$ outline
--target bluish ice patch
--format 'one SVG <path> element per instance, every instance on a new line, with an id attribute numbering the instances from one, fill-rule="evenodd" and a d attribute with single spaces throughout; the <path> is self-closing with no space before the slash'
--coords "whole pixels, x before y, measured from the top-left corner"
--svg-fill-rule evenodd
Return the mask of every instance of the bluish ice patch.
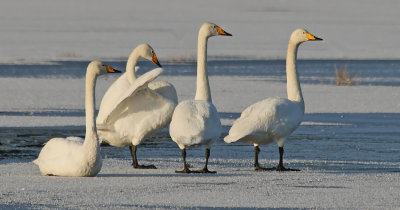
<path id="1" fill-rule="evenodd" d="M 321 170 L 334 173 L 343 172 L 355 172 L 359 173 L 400 172 L 400 141 L 398 137 L 400 133 L 400 122 L 398 121 L 400 114 L 388 113 L 319 113 L 315 114 L 306 114 L 302 125 L 290 136 L 285 144 L 284 163 L 293 168 L 298 168 L 304 170 Z M 82 126 L 75 127 L 13 128 L 0 128 L 0 159 L 11 158 L 17 158 L 25 160 L 32 160 L 37 157 L 43 144 L 53 137 L 79 136 L 84 137 L 85 132 Z M 138 149 L 138 156 L 140 160 L 152 159 L 175 158 L 180 159 L 181 152 L 175 143 L 169 137 L 168 130 L 165 129 L 141 144 Z M 224 143 L 222 139 L 228 132 L 230 126 L 224 126 L 220 141 L 216 142 L 211 149 L 211 166 L 214 159 L 217 163 L 221 159 L 240 159 L 245 161 L 244 167 L 252 168 L 254 153 L 253 145 L 238 142 L 229 144 Z M 260 163 L 269 167 L 275 166 L 278 162 L 279 155 L 276 143 L 270 144 L 261 146 Z M 119 148 L 102 144 L 102 156 L 108 158 L 131 159 L 129 149 L 125 147 Z M 204 147 L 190 147 L 187 152 L 189 161 L 201 162 L 204 157 Z M 240 113 L 227 113 L 221 112 L 221 118 L 236 119 Z M 56 114 L 51 111 L 52 117 Z M 79 111 L 71 114 L 79 113 L 84 114 Z M 230 164 L 223 162 L 219 164 Z M 64 111 L 59 114 L 64 115 Z"/>
<path id="2" fill-rule="evenodd" d="M 336 70 L 347 71 L 353 77 L 356 84 L 361 85 L 400 86 L 400 60 L 299 60 L 297 64 L 301 83 L 306 84 L 335 84 Z M 286 82 L 285 60 L 238 60 L 230 59 L 228 60 L 215 60 L 208 61 L 208 71 L 209 75 L 235 76 L 262 76 L 267 81 L 275 81 Z M 62 62 L 57 62 L 46 65 L 6 65 L 4 64 L 0 65 L 0 77 L 29 77 L 42 78 L 57 77 L 80 78 L 84 77 L 86 71 L 86 67 L 89 62 L 81 61 L 66 61 Z M 196 76 L 196 61 L 179 63 L 169 62 L 163 62 L 164 75 L 177 76 Z M 157 67 L 149 61 L 139 61 L 138 66 L 142 67 L 138 73 L 141 74 L 149 70 Z M 125 72 L 125 61 L 111 61 L 106 63 Z"/>

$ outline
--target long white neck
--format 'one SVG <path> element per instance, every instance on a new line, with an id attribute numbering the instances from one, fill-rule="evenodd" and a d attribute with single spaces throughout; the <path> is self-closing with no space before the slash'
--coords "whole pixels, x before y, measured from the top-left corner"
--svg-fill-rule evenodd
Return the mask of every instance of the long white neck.
<path id="1" fill-rule="evenodd" d="M 198 36 L 197 57 L 197 83 L 195 100 L 206 100 L 211 102 L 212 100 L 211 95 L 208 78 L 207 71 L 207 44 L 208 36 L 204 34 L 200 31 Z"/>
<path id="2" fill-rule="evenodd" d="M 86 131 L 85 140 L 83 146 L 88 153 L 91 153 L 87 155 L 96 154 L 99 148 L 99 143 L 97 134 L 96 130 L 95 115 L 95 91 L 96 79 L 97 75 L 94 73 L 88 70 L 86 74 L 85 89 L 85 103 Z"/>
<path id="3" fill-rule="evenodd" d="M 130 83 L 130 84 L 134 84 L 133 83 L 136 79 L 135 67 L 140 57 L 135 49 L 130 55 L 127 61 L 126 68 L 126 70 L 127 78 Z"/>
<path id="4" fill-rule="evenodd" d="M 290 41 L 289 41 L 287 53 L 286 64 L 287 87 L 287 91 L 288 99 L 295 102 L 299 102 L 304 108 L 304 102 L 301 89 L 297 71 L 296 67 L 297 53 L 298 48 L 300 44 L 301 43 Z"/>

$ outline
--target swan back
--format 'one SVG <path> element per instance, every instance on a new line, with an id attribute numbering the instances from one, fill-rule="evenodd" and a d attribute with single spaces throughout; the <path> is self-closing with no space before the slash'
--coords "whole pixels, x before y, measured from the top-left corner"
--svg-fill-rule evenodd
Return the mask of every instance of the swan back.
<path id="1" fill-rule="evenodd" d="M 94 157 L 94 159 L 88 159 L 87 152 L 83 146 L 85 140 L 78 137 L 73 138 L 70 137 L 66 138 L 54 138 L 48 141 L 43 148 L 40 153 L 38 158 L 32 162 L 39 166 L 40 170 L 43 175 L 51 175 L 72 177 L 91 176 L 95 176 L 100 172 L 102 164 L 101 157 L 99 154 Z"/>

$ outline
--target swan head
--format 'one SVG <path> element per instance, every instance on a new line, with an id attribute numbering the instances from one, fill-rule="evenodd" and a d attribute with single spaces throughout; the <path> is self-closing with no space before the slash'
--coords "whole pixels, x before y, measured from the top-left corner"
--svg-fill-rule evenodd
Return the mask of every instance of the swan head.
<path id="1" fill-rule="evenodd" d="M 151 61 L 157 65 L 157 66 L 162 67 L 158 60 L 157 56 L 153 49 L 149 44 L 145 43 L 146 44 L 142 44 L 136 47 L 134 51 L 136 51 L 137 52 L 139 56 Z"/>
<path id="2" fill-rule="evenodd" d="M 233 35 L 223 30 L 222 28 L 215 24 L 214 23 L 206 22 L 201 27 L 199 31 L 199 34 L 203 34 L 207 37 L 222 35 L 223 36 L 231 36 Z"/>
<path id="3" fill-rule="evenodd" d="M 87 68 L 88 73 L 89 72 L 93 72 L 96 75 L 100 75 L 108 73 L 121 73 L 121 71 L 114 69 L 111 67 L 107 65 L 100 61 L 93 61 L 91 62 L 90 62 Z"/>
<path id="4" fill-rule="evenodd" d="M 297 29 L 291 33 L 290 41 L 298 43 L 302 43 L 308 41 L 319 41 L 324 39 L 322 39 L 317 37 L 308 32 L 307 30 L 303 29 Z"/>

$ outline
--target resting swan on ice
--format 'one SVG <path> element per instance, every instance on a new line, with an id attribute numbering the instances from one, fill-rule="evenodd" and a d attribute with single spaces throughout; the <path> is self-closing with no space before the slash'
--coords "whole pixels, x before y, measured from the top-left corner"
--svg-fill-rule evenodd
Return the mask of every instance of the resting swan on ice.
<path id="1" fill-rule="evenodd" d="M 167 126 L 171 119 L 175 107 L 177 103 L 177 95 L 174 86 L 164 81 L 151 82 L 162 73 L 162 69 L 158 68 L 148 72 L 137 78 L 135 72 L 135 65 L 141 57 L 150 60 L 157 65 L 161 66 L 153 49 L 147 44 L 141 44 L 134 49 L 127 60 L 126 73 L 122 74 L 109 88 L 102 99 L 96 123 L 97 123 L 99 137 L 101 141 L 104 141 L 113 146 L 120 147 L 129 146 L 133 162 L 132 164 L 134 168 L 145 169 L 155 169 L 155 165 L 139 165 L 136 154 L 137 147 L 142 141 L 156 132 Z"/>
<path id="2" fill-rule="evenodd" d="M 173 114 L 170 126 L 170 135 L 173 141 L 177 143 L 182 152 L 184 167 L 183 171 L 175 171 L 178 173 L 189 173 L 193 172 L 202 173 L 214 173 L 216 172 L 209 171 L 207 167 L 210 154 L 210 148 L 214 141 L 215 141 L 220 137 L 221 127 L 220 117 L 215 107 L 212 103 L 211 95 L 207 73 L 207 41 L 209 37 L 220 35 L 232 36 L 213 23 L 204 23 L 199 30 L 198 39 L 197 72 L 197 82 L 196 95 L 194 100 L 188 100 L 180 102 L 176 108 Z M 206 162 L 202 171 L 190 171 L 186 162 L 186 146 L 205 145 L 206 149 Z"/>
<path id="3" fill-rule="evenodd" d="M 85 140 L 78 137 L 58 138 L 54 138 L 48 141 L 42 149 L 37 159 L 32 162 L 39 166 L 40 170 L 43 175 L 68 176 L 73 177 L 92 176 L 96 176 L 101 169 L 102 161 L 100 154 L 100 143 L 96 132 L 95 115 L 95 86 L 97 76 L 106 73 L 118 73 L 120 72 L 106 65 L 99 61 L 93 61 L 88 65 L 87 69 L 85 85 L 85 103 L 86 125 L 86 131 Z"/>
<path id="4" fill-rule="evenodd" d="M 305 107 L 299 80 L 296 68 L 296 60 L 298 47 L 302 43 L 311 40 L 321 40 L 303 29 L 297 29 L 292 34 L 289 41 L 287 52 L 286 64 L 287 90 L 288 99 L 284 98 L 274 97 L 265 99 L 250 106 L 243 111 L 239 119 L 234 122 L 228 134 L 223 140 L 228 143 L 239 141 L 254 144 L 255 150 L 255 159 L 254 164 L 255 170 L 276 170 L 280 171 L 291 170 L 297 170 L 283 167 L 283 147 L 286 139 L 298 126 L 301 122 L 304 114 Z M 260 151 L 259 145 L 267 144 L 275 141 L 279 148 L 280 157 L 278 166 L 275 168 L 263 168 L 259 166 L 258 159 L 258 155 Z"/>

